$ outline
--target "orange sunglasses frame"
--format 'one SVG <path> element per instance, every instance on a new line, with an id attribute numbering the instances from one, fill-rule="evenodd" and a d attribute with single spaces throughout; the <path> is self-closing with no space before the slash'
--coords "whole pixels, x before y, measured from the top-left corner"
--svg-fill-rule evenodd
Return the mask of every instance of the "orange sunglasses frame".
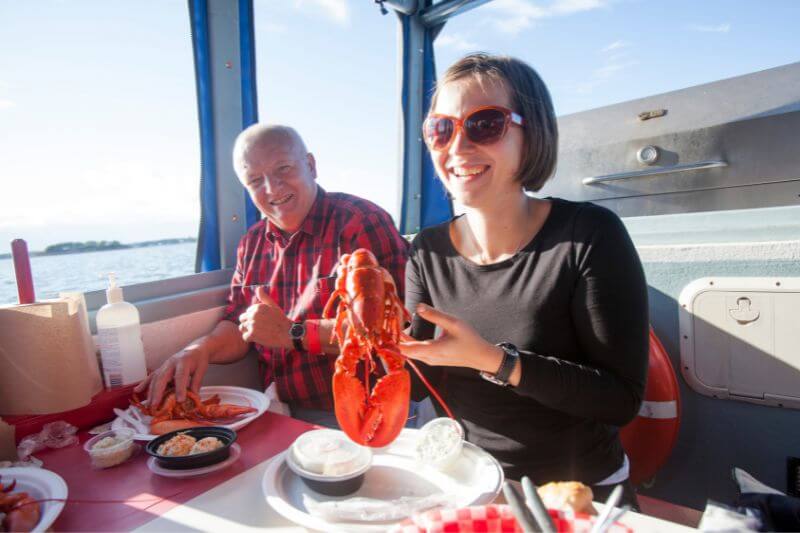
<path id="1" fill-rule="evenodd" d="M 464 119 L 460 119 L 452 116 L 441 114 L 432 114 L 427 117 L 423 123 L 422 131 L 424 139 L 430 151 L 431 150 L 441 151 L 449 149 L 458 133 L 459 129 L 463 132 L 471 142 L 480 145 L 489 145 L 499 141 L 504 137 L 508 130 L 510 124 L 516 125 L 520 127 L 524 127 L 524 120 L 522 116 L 515 112 L 507 108 L 500 106 L 481 106 L 467 113 Z M 493 141 L 485 143 L 476 142 L 471 139 L 464 128 L 464 122 L 470 118 L 474 114 L 485 110 L 493 110 L 500 111 L 504 116 L 504 125 L 502 133 Z M 454 124 L 453 133 L 445 146 L 438 148 L 434 147 L 426 132 L 428 121 L 433 118 L 443 118 L 451 120 Z"/>

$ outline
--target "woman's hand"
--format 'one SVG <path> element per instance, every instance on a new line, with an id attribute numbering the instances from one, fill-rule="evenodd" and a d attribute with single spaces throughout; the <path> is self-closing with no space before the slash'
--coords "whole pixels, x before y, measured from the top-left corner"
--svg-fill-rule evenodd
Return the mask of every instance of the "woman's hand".
<path id="1" fill-rule="evenodd" d="M 416 311 L 422 318 L 438 326 L 442 330 L 442 335 L 434 340 L 416 341 L 404 334 L 403 339 L 411 339 L 399 343 L 399 347 L 402 354 L 410 358 L 418 360 L 432 366 L 454 366 L 472 368 L 483 371 L 496 372 L 503 358 L 502 349 L 486 341 L 467 323 L 453 316 L 435 309 L 425 304 L 419 304 Z"/>

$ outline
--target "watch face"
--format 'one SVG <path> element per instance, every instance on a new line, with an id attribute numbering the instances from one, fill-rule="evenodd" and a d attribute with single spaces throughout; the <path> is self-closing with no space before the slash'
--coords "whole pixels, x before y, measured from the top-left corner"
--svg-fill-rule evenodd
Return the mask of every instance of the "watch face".
<path id="1" fill-rule="evenodd" d="M 305 333 L 305 326 L 301 323 L 293 323 L 290 329 L 290 336 L 293 338 L 302 338 Z"/>

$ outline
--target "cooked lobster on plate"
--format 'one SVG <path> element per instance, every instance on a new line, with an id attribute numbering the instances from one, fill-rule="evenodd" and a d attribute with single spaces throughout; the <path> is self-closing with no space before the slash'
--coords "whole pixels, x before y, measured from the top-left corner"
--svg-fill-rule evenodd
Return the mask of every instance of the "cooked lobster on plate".
<path id="1" fill-rule="evenodd" d="M 4 515 L 0 524 L 0 531 L 31 531 L 40 520 L 40 510 L 39 503 L 25 492 L 14 492 L 16 484 L 16 479 L 9 484 L 5 485 L 0 481 L 0 515 Z"/>
<path id="2" fill-rule="evenodd" d="M 190 390 L 186 390 L 186 399 L 178 403 L 174 390 L 170 390 L 164 397 L 159 406 L 151 406 L 141 401 L 134 392 L 131 403 L 135 406 L 144 414 L 152 417 L 150 424 L 150 430 L 152 434 L 159 435 L 177 430 L 200 426 L 220 425 L 220 419 L 228 419 L 237 417 L 257 411 L 256 408 L 230 404 L 222 404 L 219 395 L 215 395 L 203 401 L 198 394 Z"/>

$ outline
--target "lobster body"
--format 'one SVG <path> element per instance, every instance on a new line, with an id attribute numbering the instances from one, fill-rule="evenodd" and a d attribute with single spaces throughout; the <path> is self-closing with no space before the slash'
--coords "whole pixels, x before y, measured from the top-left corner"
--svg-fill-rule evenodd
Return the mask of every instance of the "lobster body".
<path id="1" fill-rule="evenodd" d="M 341 351 L 336 363 L 332 384 L 336 417 L 343 431 L 356 443 L 373 447 L 386 446 L 396 438 L 406 423 L 410 396 L 410 376 L 405 367 L 405 359 L 398 350 L 397 345 L 403 322 L 411 317 L 400 302 L 392 276 L 379 265 L 373 254 L 364 248 L 342 256 L 338 267 L 336 289 L 325 306 L 323 317 L 330 318 L 338 297 L 335 332 Z M 386 374 L 378 379 L 370 391 L 369 376 L 375 368 L 374 356 L 383 359 Z M 364 362 L 364 380 L 359 380 L 357 370 L 360 362 Z M 349 327 L 344 331 L 345 324 Z"/>

